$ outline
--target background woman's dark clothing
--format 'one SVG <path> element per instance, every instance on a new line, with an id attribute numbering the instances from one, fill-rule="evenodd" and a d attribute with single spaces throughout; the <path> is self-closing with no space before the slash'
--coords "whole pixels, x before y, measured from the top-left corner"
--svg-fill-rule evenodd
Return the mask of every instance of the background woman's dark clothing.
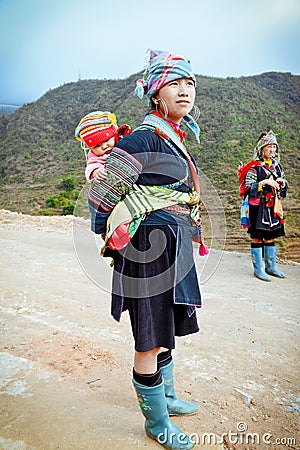
<path id="1" fill-rule="evenodd" d="M 260 166 L 253 166 L 249 171 L 246 177 L 246 183 L 249 187 L 249 217 L 251 225 L 248 231 L 252 239 L 256 238 L 260 240 L 271 240 L 285 235 L 284 226 L 284 222 L 279 220 L 279 225 L 273 228 L 269 227 L 269 229 L 260 229 L 258 225 L 259 221 L 258 216 L 261 212 L 261 205 L 262 199 L 265 199 L 268 194 L 272 194 L 272 188 L 268 185 L 266 185 L 259 191 L 259 182 L 260 182 L 271 177 L 276 180 L 279 177 L 284 178 L 284 173 L 280 164 L 274 159 L 271 166 L 270 166 L 262 161 Z M 284 189 L 280 191 L 280 197 L 282 198 L 286 197 L 288 186 L 286 182 Z M 270 209 L 270 214 L 274 217 L 274 208 L 273 205 Z"/>

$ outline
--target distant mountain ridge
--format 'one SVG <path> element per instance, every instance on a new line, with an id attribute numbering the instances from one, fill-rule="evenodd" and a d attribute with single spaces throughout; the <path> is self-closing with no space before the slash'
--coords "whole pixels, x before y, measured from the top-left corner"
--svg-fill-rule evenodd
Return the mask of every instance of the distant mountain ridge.
<path id="1" fill-rule="evenodd" d="M 4 115 L 9 114 L 13 114 L 20 106 L 13 105 L 1 104 L 0 105 L 0 114 Z"/>
<path id="2" fill-rule="evenodd" d="M 14 114 L 0 116 L 0 163 L 1 185 L 0 204 L 2 208 L 33 214 L 64 214 L 72 212 L 78 193 L 85 182 L 84 175 L 85 160 L 83 152 L 74 137 L 75 127 L 84 115 L 94 110 L 109 110 L 116 113 L 119 124 L 128 123 L 134 128 L 142 121 L 147 107 L 147 99 L 140 100 L 132 95 L 136 80 L 142 75 L 138 72 L 125 79 L 111 80 L 85 80 L 69 83 L 49 91 L 34 103 L 27 104 L 17 109 Z M 285 254 L 297 259 L 295 247 L 299 236 L 296 217 L 299 210 L 300 88 L 300 76 L 288 73 L 270 72 L 255 76 L 235 78 L 218 78 L 197 76 L 197 88 L 196 103 L 200 108 L 201 145 L 197 145 L 188 131 L 187 138 L 188 147 L 195 157 L 200 167 L 214 185 L 222 201 L 226 213 L 228 249 L 245 247 L 245 235 L 238 224 L 240 202 L 236 172 L 240 160 L 245 162 L 251 159 L 255 142 L 260 131 L 272 129 L 277 135 L 281 148 L 281 156 L 286 175 L 290 183 L 290 192 L 285 204 L 288 237 L 283 244 Z"/>

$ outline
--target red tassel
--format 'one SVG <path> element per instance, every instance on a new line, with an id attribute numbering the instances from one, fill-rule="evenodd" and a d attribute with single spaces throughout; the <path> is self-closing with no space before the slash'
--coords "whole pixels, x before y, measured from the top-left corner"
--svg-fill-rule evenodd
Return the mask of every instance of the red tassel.
<path id="1" fill-rule="evenodd" d="M 209 249 L 207 245 L 203 244 L 201 244 L 199 248 L 199 255 L 201 256 L 205 256 L 209 254 Z"/>
<path id="2" fill-rule="evenodd" d="M 199 243 L 200 243 L 199 250 L 199 255 L 201 256 L 205 256 L 209 254 L 209 249 L 207 245 L 203 243 L 202 236 L 201 237 Z"/>

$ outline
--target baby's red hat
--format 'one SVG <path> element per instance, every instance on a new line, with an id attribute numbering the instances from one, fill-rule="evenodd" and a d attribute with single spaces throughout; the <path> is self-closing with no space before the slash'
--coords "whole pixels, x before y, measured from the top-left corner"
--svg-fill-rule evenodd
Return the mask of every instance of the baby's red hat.
<path id="1" fill-rule="evenodd" d="M 95 111 L 82 118 L 77 127 L 75 131 L 75 135 L 76 139 L 80 141 L 85 143 L 90 149 L 109 139 L 116 136 L 118 128 L 115 114 L 109 112 Z"/>

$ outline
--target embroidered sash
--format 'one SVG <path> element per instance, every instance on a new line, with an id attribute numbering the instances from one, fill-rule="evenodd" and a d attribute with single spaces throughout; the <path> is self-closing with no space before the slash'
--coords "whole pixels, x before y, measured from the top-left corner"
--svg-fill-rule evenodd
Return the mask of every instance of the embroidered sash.
<path id="1" fill-rule="evenodd" d="M 122 201 L 119 201 L 115 206 L 107 219 L 107 223 L 105 240 L 105 244 L 102 250 L 102 254 L 107 245 L 109 246 L 108 242 L 117 228 L 123 224 L 128 224 L 128 239 L 132 237 L 140 223 L 146 215 L 156 210 L 182 203 L 189 205 L 191 208 L 190 218 L 196 223 L 200 221 L 198 202 L 195 198 L 193 193 L 185 193 L 159 186 L 146 186 L 134 184 L 129 192 Z"/>

